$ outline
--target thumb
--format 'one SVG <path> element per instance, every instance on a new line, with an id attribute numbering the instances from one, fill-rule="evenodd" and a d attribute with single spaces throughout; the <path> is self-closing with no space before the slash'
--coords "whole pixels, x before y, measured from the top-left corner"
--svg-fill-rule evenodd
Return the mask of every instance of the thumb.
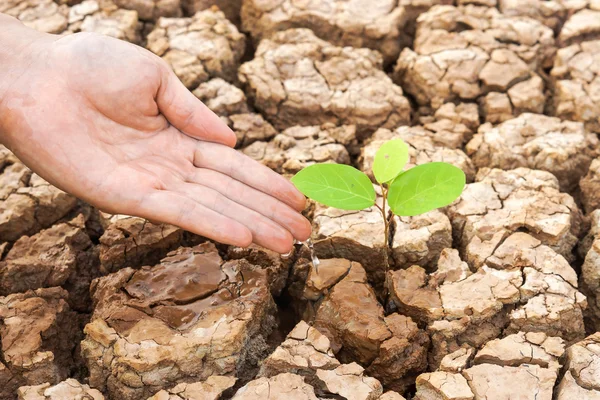
<path id="1" fill-rule="evenodd" d="M 166 64 L 162 71 L 160 86 L 157 91 L 156 100 L 159 110 L 169 122 L 169 123 L 182 132 L 195 139 L 219 143 L 232 147 L 234 147 L 236 142 L 236 136 L 232 130 L 214 113 L 188 90 L 181 82 L 170 68 Z"/>

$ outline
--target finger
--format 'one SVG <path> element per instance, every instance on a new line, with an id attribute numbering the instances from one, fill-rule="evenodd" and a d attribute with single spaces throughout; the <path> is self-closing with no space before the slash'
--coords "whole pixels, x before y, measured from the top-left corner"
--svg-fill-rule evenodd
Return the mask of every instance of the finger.
<path id="1" fill-rule="evenodd" d="M 157 93 L 156 100 L 159 110 L 171 124 L 184 133 L 199 140 L 204 140 L 223 144 L 227 146 L 234 147 L 236 142 L 236 136 L 232 130 L 215 114 L 186 88 L 177 77 L 169 68 L 165 66 L 160 86 Z"/>
<path id="2" fill-rule="evenodd" d="M 272 220 L 286 229 L 292 234 L 294 238 L 300 241 L 304 241 L 310 237 L 311 231 L 311 224 L 306 218 L 288 205 L 273 197 L 219 172 L 209 169 L 197 168 L 191 178 L 192 181 L 217 191 L 229 199 L 245 207 L 253 210 Z"/>
<path id="3" fill-rule="evenodd" d="M 222 243 L 245 247 L 249 246 L 252 242 L 252 233 L 242 224 L 202 205 L 186 196 L 173 192 L 161 190 L 150 193 L 132 214 L 143 218 L 157 220 L 164 223 L 175 225 L 186 230 Z"/>
<path id="4" fill-rule="evenodd" d="M 293 245 L 293 238 L 290 232 L 278 224 L 259 213 L 243 206 L 227 198 L 217 191 L 201 185 L 193 183 L 183 183 L 178 185 L 174 190 L 196 201 L 206 207 L 216 212 L 245 225 L 252 234 L 252 241 L 257 244 L 283 254 L 289 252 Z"/>
<path id="5" fill-rule="evenodd" d="M 194 157 L 194 165 L 199 168 L 205 168 L 215 170 L 231 177 L 287 204 L 300 212 L 304 209 L 306 202 L 305 196 L 297 190 L 292 183 L 267 167 L 239 152 L 225 146 L 207 142 L 197 142 Z"/>

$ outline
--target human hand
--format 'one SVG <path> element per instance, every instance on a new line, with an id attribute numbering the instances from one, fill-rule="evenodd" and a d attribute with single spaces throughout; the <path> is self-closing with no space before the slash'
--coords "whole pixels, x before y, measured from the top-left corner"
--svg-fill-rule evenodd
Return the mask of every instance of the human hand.
<path id="1" fill-rule="evenodd" d="M 21 26 L 20 40 L 27 39 L 17 63 L 0 65 L 0 140 L 29 167 L 49 182 L 106 212 L 132 215 L 172 224 L 223 243 L 246 246 L 253 242 L 281 253 L 289 252 L 295 239 L 304 240 L 310 236 L 310 223 L 299 213 L 305 205 L 305 198 L 284 178 L 233 149 L 236 136 L 223 122 L 185 88 L 163 60 L 142 48 L 108 37 L 82 33 L 63 37 L 41 34 Z M 11 78 L 10 82 L 3 81 L 3 76 Z"/>

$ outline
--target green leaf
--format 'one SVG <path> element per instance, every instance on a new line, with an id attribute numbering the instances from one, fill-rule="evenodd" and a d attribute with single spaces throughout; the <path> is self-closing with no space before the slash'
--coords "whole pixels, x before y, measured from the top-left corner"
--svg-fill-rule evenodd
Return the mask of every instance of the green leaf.
<path id="1" fill-rule="evenodd" d="M 350 166 L 341 164 L 316 164 L 305 168 L 296 174 L 291 180 L 298 190 L 308 197 L 322 204 L 333 207 L 346 210 L 361 210 L 374 205 L 376 196 L 372 183 L 366 174 Z"/>
<path id="2" fill-rule="evenodd" d="M 439 162 L 434 162 L 417 166 L 403 173 L 391 183 L 388 193 L 388 202 L 393 213 L 399 216 L 415 216 L 450 204 L 462 194 L 466 181 L 465 175 L 462 170 L 450 164 Z"/>
<path id="3" fill-rule="evenodd" d="M 409 158 L 409 149 L 405 142 L 400 139 L 394 139 L 383 144 L 378 150 L 375 156 L 372 169 L 376 180 L 380 183 L 385 183 L 390 181 L 397 177 L 401 173 Z"/>

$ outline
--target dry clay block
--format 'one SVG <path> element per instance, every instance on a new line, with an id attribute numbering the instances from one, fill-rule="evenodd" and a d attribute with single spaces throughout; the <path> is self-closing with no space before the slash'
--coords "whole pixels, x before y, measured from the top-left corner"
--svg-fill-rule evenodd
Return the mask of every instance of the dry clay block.
<path id="1" fill-rule="evenodd" d="M 27 26 L 42 32 L 56 34 L 61 33 L 67 29 L 69 8 L 67 5 L 59 5 L 51 0 L 5 0 L 0 3 L 0 12 L 17 18 Z"/>
<path id="2" fill-rule="evenodd" d="M 542 333 L 528 333 L 518 332 L 503 339 L 490 341 L 476 354 L 473 361 L 463 366 L 462 372 L 437 371 L 420 375 L 416 380 L 417 390 L 414 400 L 469 400 L 484 399 L 495 400 L 517 398 L 525 400 L 551 400 L 553 396 L 553 389 L 558 377 L 560 367 L 559 360 L 564 352 L 564 343 L 560 338 L 550 337 Z"/>
<path id="3" fill-rule="evenodd" d="M 567 349 L 564 370 L 564 375 L 556 391 L 555 400 L 575 400 L 579 399 L 594 400 L 600 399 L 600 334 L 598 332 L 573 345 Z"/>
<path id="4" fill-rule="evenodd" d="M 91 321 L 85 328 L 86 339 L 81 343 L 82 355 L 90 372 L 90 385 L 115 397 L 127 400 L 145 399 L 162 389 L 166 389 L 176 384 L 204 380 L 213 375 L 233 376 L 243 380 L 250 378 L 268 347 L 265 340 L 275 326 L 275 305 L 268 286 L 266 271 L 244 260 L 223 261 L 212 243 L 207 243 L 191 248 L 181 248 L 171 253 L 157 265 L 136 270 L 126 268 L 95 281 L 91 288 L 95 306 Z"/>
<path id="5" fill-rule="evenodd" d="M 4 258 L 0 263 L 0 294 L 3 295 L 46 287 L 62 286 L 70 292 L 69 302 L 73 308 L 79 311 L 85 311 L 89 303 L 89 284 L 98 274 L 97 252 L 85 231 L 85 222 L 82 215 L 78 217 L 68 222 L 57 224 L 30 237 L 24 236 L 15 242 Z"/>
<path id="6" fill-rule="evenodd" d="M 207 378 L 206 381 L 193 383 L 182 383 L 168 390 L 161 390 L 147 400 L 216 400 L 220 399 L 222 394 L 233 386 L 236 382 L 236 378 L 229 376 L 216 376 L 214 375 Z"/>
<path id="7" fill-rule="evenodd" d="M 55 385 L 52 385 L 48 383 L 32 386 L 24 386 L 18 389 L 18 400 L 105 400 L 104 396 L 98 390 L 91 388 L 86 384 L 82 384 L 74 379 L 70 378 Z"/>
<path id="8" fill-rule="evenodd" d="M 578 42 L 583 42 L 587 40 L 598 39 L 600 36 L 600 2 L 597 0 L 586 0 L 578 2 L 576 1 L 573 3 L 580 3 L 586 7 L 573 13 L 564 24 L 557 39 L 561 47 L 565 47 Z M 570 10 L 570 13 L 575 10 Z"/>
<path id="9" fill-rule="evenodd" d="M 317 271 L 313 268 L 307 274 L 304 279 L 296 277 L 297 281 L 291 286 L 291 292 L 295 302 L 305 303 L 309 319 L 314 321 L 313 327 L 326 336 L 329 340 L 333 351 L 341 362 L 346 363 L 356 362 L 365 368 L 366 374 L 379 380 L 385 387 L 402 392 L 415 376 L 426 368 L 429 339 L 426 333 L 422 330 L 409 318 L 399 314 L 392 314 L 385 316 L 383 308 L 376 298 L 375 293 L 368 283 L 365 271 L 359 263 L 341 259 L 323 259 Z"/>
<path id="10" fill-rule="evenodd" d="M 183 238 L 183 231 L 179 228 L 166 224 L 154 224 L 144 219 L 136 217 L 125 217 L 117 219 L 107 227 L 104 233 L 99 240 L 99 247 L 101 270 L 103 274 L 114 272 L 126 267 L 137 268 L 146 265 L 154 265 L 170 251 L 179 246 Z"/>
<path id="11" fill-rule="evenodd" d="M 557 34 L 567 18 L 569 10 L 567 6 L 560 0 L 498 0 L 498 7 L 501 13 L 510 17 L 523 16 L 532 18 L 539 21 L 550 28 Z"/>
<path id="12" fill-rule="evenodd" d="M 297 126 L 286 129 L 269 142 L 256 141 L 249 146 L 243 149 L 243 153 L 277 172 L 284 174 L 294 174 L 306 167 L 318 163 L 325 163 L 350 164 L 350 157 L 346 148 L 343 144 L 337 142 L 336 136 L 344 136 L 349 129 L 354 134 L 354 127 L 325 127 Z"/>
<path id="13" fill-rule="evenodd" d="M 141 43 L 141 25 L 138 21 L 138 13 L 133 10 L 122 9 L 110 1 L 104 0 L 86 0 L 81 3 L 74 6 L 69 10 L 69 15 L 68 19 L 69 25 L 67 33 L 84 32 L 92 32 L 110 36 L 137 44 Z"/>
<path id="14" fill-rule="evenodd" d="M 74 365 L 73 356 L 74 348 L 80 338 L 78 317 L 69 307 L 66 300 L 68 295 L 66 291 L 60 288 L 45 288 L 0 297 L 0 338 L 2 346 L 2 360 L 0 364 L 0 399 L 15 399 L 17 395 L 17 388 L 26 385 L 39 385 L 45 383 L 55 384 L 68 377 Z"/>
<path id="15" fill-rule="evenodd" d="M 249 110 L 246 97 L 242 90 L 220 78 L 214 78 L 207 82 L 202 83 L 192 93 L 205 104 L 212 111 L 220 117 L 225 117 L 236 114 L 244 114 L 249 112 Z"/>
<path id="16" fill-rule="evenodd" d="M 249 32 L 255 39 L 260 40 L 271 37 L 277 32 L 292 28 L 306 28 L 312 30 L 317 36 L 338 46 L 348 46 L 358 48 L 369 48 L 380 51 L 388 64 L 395 61 L 402 47 L 409 44 L 409 39 L 401 29 L 406 22 L 406 10 L 394 0 L 382 0 L 375 2 L 368 0 L 349 1 L 339 0 L 297 2 L 293 0 L 243 0 L 241 14 L 243 29 Z"/>
<path id="17" fill-rule="evenodd" d="M 393 128 L 410 122 L 410 105 L 399 86 L 394 85 L 382 69 L 382 58 L 377 52 L 363 48 L 337 47 L 316 37 L 312 31 L 305 29 L 291 29 L 276 34 L 260 42 L 254 59 L 242 65 L 239 70 L 239 78 L 246 87 L 246 92 L 254 101 L 255 105 L 276 128 L 281 130 L 296 125 L 321 125 L 328 122 L 338 125 L 356 125 L 359 132 L 371 132 L 380 127 Z"/>
<path id="18" fill-rule="evenodd" d="M 591 223 L 591 230 L 579 246 L 579 253 L 584 259 L 581 269 L 581 275 L 582 289 L 587 296 L 590 306 L 588 312 L 590 318 L 589 323 L 596 328 L 600 328 L 598 321 L 600 317 L 600 237 L 599 233 L 600 227 L 600 210 L 596 210 L 590 215 Z"/>
<path id="19" fill-rule="evenodd" d="M 467 144 L 466 149 L 473 162 L 478 168 L 487 167 L 508 170 L 520 167 L 524 167 L 551 172 L 556 176 L 563 191 L 575 191 L 581 177 L 585 175 L 594 157 L 598 155 L 598 139 L 595 134 L 589 133 L 581 123 L 566 121 L 542 115 L 525 113 L 518 117 L 505 122 L 493 128 L 480 132 Z"/>
<path id="20" fill-rule="evenodd" d="M 557 53 L 551 75 L 553 79 L 553 92 L 551 108 L 552 113 L 561 118 L 584 122 L 589 129 L 596 133 L 600 132 L 600 40 L 584 42 L 560 49 Z M 600 10 L 597 17 L 600 31 Z"/>
<path id="21" fill-rule="evenodd" d="M 582 233 L 582 215 L 571 196 L 560 192 L 558 181 L 555 176 L 548 172 L 523 168 L 506 171 L 495 169 L 481 168 L 478 173 L 474 183 L 468 184 L 459 199 L 446 209 L 452 223 L 454 237 L 458 239 L 458 245 L 467 262 L 474 268 L 479 268 L 498 246 L 512 233 L 518 231 L 527 232 L 569 260 L 573 258 L 572 250 Z"/>
<path id="22" fill-rule="evenodd" d="M 372 169 L 373 161 L 378 150 L 383 144 L 389 140 L 396 139 L 402 139 L 408 146 L 410 159 L 404 169 L 406 170 L 415 166 L 431 162 L 444 162 L 452 164 L 462 169 L 466 176 L 467 182 L 472 182 L 475 176 L 475 169 L 469 157 L 461 150 L 446 147 L 447 137 L 442 133 L 436 133 L 419 126 L 412 127 L 399 127 L 393 132 L 387 129 L 381 129 L 375 132 L 371 138 L 361 150 L 361 156 L 359 161 L 361 170 L 374 180 Z"/>
<path id="23" fill-rule="evenodd" d="M 581 339 L 584 335 L 583 312 L 587 304 L 585 296 L 579 291 L 577 275 L 566 260 L 540 241 L 525 233 L 515 233 L 506 239 L 487 259 L 484 265 L 473 273 L 460 258 L 456 250 L 447 249 L 440 259 L 437 270 L 429 275 L 420 267 L 414 266 L 405 270 L 391 271 L 389 279 L 391 298 L 399 311 L 426 325 L 432 341 L 432 350 L 430 354 L 430 365 L 438 366 L 443 357 L 465 345 L 479 347 L 487 341 L 508 333 L 525 332 L 540 332 L 572 341 Z"/>
<path id="24" fill-rule="evenodd" d="M 263 118 L 262 115 L 255 113 L 243 113 L 229 116 L 227 119 L 230 127 L 236 135 L 237 140 L 236 144 L 236 148 L 243 148 L 249 146 L 255 142 L 260 141 L 267 142 L 277 135 L 277 132 L 272 125 Z"/>
<path id="25" fill-rule="evenodd" d="M 420 16 L 413 50 L 405 48 L 400 55 L 394 71 L 394 80 L 413 96 L 419 105 L 437 109 L 447 102 L 454 101 L 479 102 L 481 112 L 489 122 L 497 123 L 524 112 L 541 113 L 545 107 L 544 84 L 537 72 L 548 65 L 555 50 L 552 30 L 532 19 L 525 17 L 506 17 L 493 8 L 469 6 L 441 6 L 434 7 Z"/>
<path id="26" fill-rule="evenodd" d="M 470 140 L 480 125 L 478 106 L 472 103 L 461 103 L 457 104 L 451 103 L 446 103 L 434 111 L 426 107 L 420 107 L 418 119 L 425 129 L 435 133 L 435 142 L 451 149 L 462 148 L 465 143 Z"/>
<path id="27" fill-rule="evenodd" d="M 240 12 L 242 0 L 181 0 L 182 7 L 187 15 L 192 15 L 199 11 L 213 8 L 215 6 L 224 13 L 227 18 L 237 26 L 240 26 Z"/>
<path id="28" fill-rule="evenodd" d="M 14 241 L 25 235 L 32 235 L 51 225 L 68 214 L 77 204 L 76 198 L 54 187 L 40 177 L 29 170 L 23 165 L 17 162 L 11 163 L 7 161 L 3 171 L 0 175 L 0 242 Z"/>
<path id="29" fill-rule="evenodd" d="M 581 191 L 581 198 L 584 208 L 587 213 L 590 213 L 599 208 L 600 208 L 600 158 L 595 158 L 592 162 L 586 175 L 581 180 L 579 184 Z"/>
<path id="30" fill-rule="evenodd" d="M 327 258 L 344 258 L 358 262 L 365 266 L 370 281 L 377 287 L 385 278 L 385 261 L 384 222 L 380 210 L 375 207 L 359 211 L 347 211 L 316 204 L 313 215 L 313 237 L 315 251 L 318 257 Z M 412 217 L 394 217 L 390 222 L 394 227 L 391 242 L 391 256 L 389 261 L 392 268 L 402 268 L 417 264 L 428 268 L 434 265 L 443 248 L 451 246 L 452 240 L 452 228 L 448 217 L 438 210 Z"/>
<path id="31" fill-rule="evenodd" d="M 245 49 L 245 38 L 232 23 L 227 20 L 221 11 L 210 9 L 196 13 L 192 18 L 160 18 L 152 32 L 148 35 L 146 47 L 153 52 L 164 59 L 173 69 L 175 73 L 189 90 L 197 88 L 200 83 L 205 82 L 212 78 L 221 78 L 228 81 L 235 81 L 236 72 Z"/>
<path id="32" fill-rule="evenodd" d="M 155 21 L 161 17 L 181 17 L 182 13 L 180 0 L 113 0 L 119 8 L 136 11 L 140 20 L 149 21 Z"/>

